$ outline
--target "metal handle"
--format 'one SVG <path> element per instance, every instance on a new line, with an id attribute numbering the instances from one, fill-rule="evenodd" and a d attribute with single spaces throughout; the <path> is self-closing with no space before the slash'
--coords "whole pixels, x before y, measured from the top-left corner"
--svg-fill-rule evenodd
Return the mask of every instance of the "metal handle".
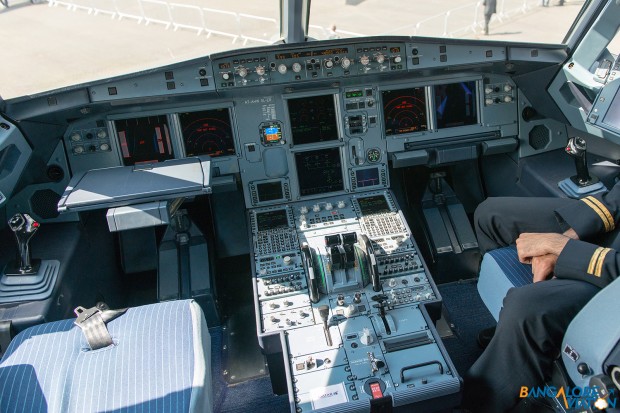
<path id="1" fill-rule="evenodd" d="M 443 366 L 440 362 L 436 360 L 431 361 L 417 364 L 403 367 L 400 371 L 400 375 L 401 383 L 405 383 L 404 376 L 404 372 L 410 370 L 416 369 L 422 367 L 435 364 L 438 365 L 440 374 L 443 374 L 444 371 Z"/>

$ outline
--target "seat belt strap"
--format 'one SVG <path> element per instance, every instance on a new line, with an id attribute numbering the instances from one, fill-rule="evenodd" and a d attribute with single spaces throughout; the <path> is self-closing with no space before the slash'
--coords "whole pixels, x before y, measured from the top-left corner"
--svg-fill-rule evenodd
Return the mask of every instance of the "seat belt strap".
<path id="1" fill-rule="evenodd" d="M 125 313 L 128 309 L 114 310 L 110 310 L 108 306 L 104 303 L 100 302 L 94 307 L 88 309 L 78 306 L 74 311 L 77 317 L 74 323 L 81 329 L 91 349 L 95 350 L 106 347 L 114 343 L 107 328 L 106 323 Z"/>

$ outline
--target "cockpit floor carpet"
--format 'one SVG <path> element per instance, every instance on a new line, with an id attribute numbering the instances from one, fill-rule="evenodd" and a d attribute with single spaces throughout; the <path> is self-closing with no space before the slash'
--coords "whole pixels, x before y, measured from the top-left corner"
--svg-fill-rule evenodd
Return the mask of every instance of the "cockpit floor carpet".
<path id="1" fill-rule="evenodd" d="M 482 329 L 494 326 L 496 322 L 483 303 L 477 291 L 477 279 L 442 284 L 438 286 L 443 299 L 443 303 L 448 315 L 450 326 L 454 334 L 452 337 L 443 339 L 444 344 L 459 374 L 463 375 L 479 357 L 482 352 L 477 343 L 478 332 Z"/>

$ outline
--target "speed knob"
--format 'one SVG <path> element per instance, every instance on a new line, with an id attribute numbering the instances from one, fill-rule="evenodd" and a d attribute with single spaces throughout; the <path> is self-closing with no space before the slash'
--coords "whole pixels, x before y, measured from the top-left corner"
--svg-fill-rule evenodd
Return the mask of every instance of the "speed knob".
<path id="1" fill-rule="evenodd" d="M 283 75 L 287 72 L 287 66 L 284 64 L 280 64 L 278 67 L 278 72 Z"/>
<path id="2" fill-rule="evenodd" d="M 296 62 L 292 64 L 292 69 L 295 73 L 299 73 L 301 71 L 302 67 L 300 63 Z"/>
<path id="3" fill-rule="evenodd" d="M 385 61 L 385 57 L 382 53 L 378 53 L 375 57 L 375 60 L 380 64 L 384 62 Z"/>
<path id="4" fill-rule="evenodd" d="M 248 71 L 245 67 L 241 66 L 237 69 L 240 77 L 246 77 L 248 73 Z"/>
<path id="5" fill-rule="evenodd" d="M 401 63 L 402 59 L 401 56 L 395 56 L 393 59 L 394 63 Z"/>
<path id="6" fill-rule="evenodd" d="M 327 69 L 329 69 L 333 68 L 334 64 L 332 60 L 330 59 L 324 61 L 324 64 Z"/>
<path id="7" fill-rule="evenodd" d="M 366 55 L 364 55 L 360 57 L 360 63 L 365 66 L 369 64 L 370 62 L 370 60 L 368 56 Z"/>
<path id="8" fill-rule="evenodd" d="M 222 74 L 222 78 L 225 80 L 229 80 L 230 78 L 230 73 L 227 72 Z"/>
<path id="9" fill-rule="evenodd" d="M 347 69 L 349 68 L 351 64 L 351 60 L 347 57 L 343 57 L 341 60 L 341 64 L 342 68 L 346 70 Z"/>
<path id="10" fill-rule="evenodd" d="M 265 70 L 264 66 L 258 65 L 255 69 L 257 75 L 262 76 L 265 74 Z"/>

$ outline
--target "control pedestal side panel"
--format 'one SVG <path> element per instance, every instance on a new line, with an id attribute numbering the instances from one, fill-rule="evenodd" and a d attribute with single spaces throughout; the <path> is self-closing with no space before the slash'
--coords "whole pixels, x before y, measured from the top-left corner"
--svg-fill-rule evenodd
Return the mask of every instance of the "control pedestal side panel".
<path id="1" fill-rule="evenodd" d="M 274 349 L 265 342 L 271 336 L 281 334 L 292 412 L 343 411 L 370 411 L 370 403 L 387 403 L 394 407 L 411 405 L 438 397 L 448 403 L 458 403 L 460 380 L 438 336 L 425 306 L 440 306 L 441 297 L 422 260 L 403 214 L 389 189 L 348 195 L 332 196 L 289 204 L 254 209 L 249 211 L 254 257 L 254 286 L 259 341 L 267 353 Z"/>

